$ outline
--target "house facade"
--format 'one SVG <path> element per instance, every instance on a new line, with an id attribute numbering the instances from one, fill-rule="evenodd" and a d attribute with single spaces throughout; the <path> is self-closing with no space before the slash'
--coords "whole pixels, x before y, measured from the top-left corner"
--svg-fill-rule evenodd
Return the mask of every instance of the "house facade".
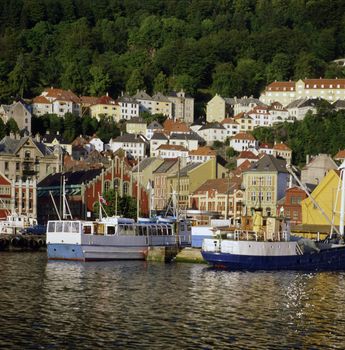
<path id="1" fill-rule="evenodd" d="M 22 102 L 23 101 L 19 101 L 17 102 L 13 102 L 13 104 L 9 105 L 1 105 L 0 108 L 0 119 L 2 119 L 6 124 L 11 117 L 14 121 L 15 120 L 18 126 L 19 130 L 26 130 L 30 135 L 31 131 L 31 123 L 32 115 L 30 111 L 29 106 Z"/>
<path id="2" fill-rule="evenodd" d="M 194 119 L 194 98 L 188 95 L 182 90 L 178 92 L 171 92 L 166 96 L 172 103 L 172 115 L 174 120 L 181 120 L 189 125 L 193 123 Z"/>

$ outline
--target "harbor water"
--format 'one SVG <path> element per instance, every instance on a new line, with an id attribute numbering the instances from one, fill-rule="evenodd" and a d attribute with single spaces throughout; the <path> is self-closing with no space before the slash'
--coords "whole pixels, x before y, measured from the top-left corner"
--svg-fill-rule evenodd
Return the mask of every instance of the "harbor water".
<path id="1" fill-rule="evenodd" d="M 21 253 L 1 252 L 0 257 L 1 282 L 0 286 L 1 316 L 0 349 L 311 349 L 344 349 L 345 339 L 345 273 L 247 272 L 231 272 L 214 270 L 202 264 L 129 262 L 78 263 L 74 262 L 47 262 L 46 253 Z"/>

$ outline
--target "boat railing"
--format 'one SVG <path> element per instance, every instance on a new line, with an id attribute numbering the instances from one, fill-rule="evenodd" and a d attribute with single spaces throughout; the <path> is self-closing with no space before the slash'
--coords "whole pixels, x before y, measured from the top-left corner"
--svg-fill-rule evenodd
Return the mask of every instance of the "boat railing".
<path id="1" fill-rule="evenodd" d="M 234 233 L 228 233 L 227 236 L 228 239 L 239 240 L 245 240 L 250 241 L 248 240 L 253 240 L 257 241 L 258 240 L 258 236 L 256 232 L 247 230 L 241 230 L 237 229 L 232 232 Z"/>

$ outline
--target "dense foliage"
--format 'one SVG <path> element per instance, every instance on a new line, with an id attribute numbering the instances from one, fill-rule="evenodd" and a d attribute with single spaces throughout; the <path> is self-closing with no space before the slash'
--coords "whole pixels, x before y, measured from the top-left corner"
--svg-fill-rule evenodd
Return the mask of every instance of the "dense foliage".
<path id="1" fill-rule="evenodd" d="M 148 92 L 182 88 L 202 99 L 216 92 L 228 96 L 257 95 L 266 83 L 274 80 L 310 77 L 344 77 L 344 70 L 329 62 L 345 55 L 345 2 L 341 0 L 147 0 L 9 0 L 0 2 L 0 102 L 7 102 L 16 96 L 31 97 L 41 92 L 43 87 L 54 86 L 72 90 L 79 94 L 101 95 L 107 91 L 114 96 L 125 90 L 133 92 L 140 88 L 146 88 Z M 197 112 L 201 110 L 197 104 Z"/>
<path id="2" fill-rule="evenodd" d="M 253 134 L 259 141 L 271 143 L 275 142 L 284 142 L 293 150 L 293 164 L 300 165 L 305 163 L 306 155 L 315 155 L 321 153 L 326 153 L 334 156 L 340 150 L 345 148 L 345 141 L 343 135 L 345 135 L 345 110 L 338 111 L 334 111 L 328 103 L 324 102 L 319 106 L 317 114 L 313 115 L 309 111 L 303 121 L 297 121 L 294 123 L 282 123 L 270 128 L 264 127 L 254 129 Z"/>
<path id="3" fill-rule="evenodd" d="M 38 134 L 43 135 L 48 131 L 52 134 L 58 133 L 64 136 L 64 138 L 67 142 L 71 142 L 79 135 L 85 135 L 90 136 L 97 135 L 104 142 L 109 142 L 110 138 L 115 137 L 120 135 L 120 125 L 117 125 L 111 117 L 101 116 L 99 121 L 95 118 L 88 116 L 83 117 L 82 120 L 78 117 L 71 113 L 66 113 L 64 119 L 54 114 L 47 114 L 39 117 L 33 116 L 32 121 L 32 134 L 34 135 Z"/>

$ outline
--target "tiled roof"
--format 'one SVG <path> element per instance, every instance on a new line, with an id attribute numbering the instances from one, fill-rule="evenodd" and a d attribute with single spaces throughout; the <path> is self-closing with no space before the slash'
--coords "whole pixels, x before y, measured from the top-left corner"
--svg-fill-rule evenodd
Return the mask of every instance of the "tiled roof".
<path id="1" fill-rule="evenodd" d="M 50 134 L 44 134 L 46 135 L 42 136 L 42 142 L 45 143 L 52 143 L 54 140 L 55 138 L 59 143 L 64 144 L 68 144 L 68 143 L 63 137 L 63 135 L 57 134 L 52 134 L 48 133 Z"/>
<path id="2" fill-rule="evenodd" d="M 44 96 L 56 99 L 56 100 L 71 101 L 75 103 L 80 103 L 80 100 L 78 96 L 71 91 L 70 90 L 66 90 L 53 88 L 48 88 L 44 90 Z"/>
<path id="3" fill-rule="evenodd" d="M 188 164 L 180 170 L 180 176 L 187 176 L 189 171 L 190 171 L 196 168 L 202 164 L 200 163 L 193 162 Z"/>
<path id="4" fill-rule="evenodd" d="M 130 119 L 131 120 L 126 121 L 126 124 L 145 124 L 146 126 L 146 122 L 140 117 L 134 117 Z"/>
<path id="5" fill-rule="evenodd" d="M 227 193 L 232 194 L 235 190 L 239 188 L 239 183 L 235 182 L 231 179 L 227 178 L 220 178 L 218 179 L 210 179 L 205 182 L 198 188 L 193 192 L 193 194 L 209 192 L 210 191 L 215 191 L 222 194 L 226 194 Z"/>
<path id="6" fill-rule="evenodd" d="M 176 163 L 177 165 L 178 160 L 174 158 L 170 158 L 172 159 L 165 159 L 164 162 L 152 173 L 165 173 L 171 169 Z"/>
<path id="7" fill-rule="evenodd" d="M 151 139 L 152 140 L 168 140 L 168 138 L 164 133 L 160 132 L 155 132 L 157 133 L 154 133 Z"/>
<path id="8" fill-rule="evenodd" d="M 134 104 L 138 104 L 138 100 L 137 102 L 135 99 L 128 95 L 123 95 L 118 98 L 117 102 L 129 103 Z"/>
<path id="9" fill-rule="evenodd" d="M 258 156 L 253 153 L 253 152 L 246 150 L 244 151 L 242 151 L 237 158 L 240 159 L 258 159 Z"/>
<path id="10" fill-rule="evenodd" d="M 152 99 L 155 101 L 170 103 L 172 102 L 164 95 L 161 93 L 159 92 L 152 96 Z"/>
<path id="11" fill-rule="evenodd" d="M 175 121 L 174 121 L 170 119 L 166 119 L 166 120 L 163 125 L 164 129 L 167 134 L 169 134 L 173 132 L 183 132 L 187 133 L 191 131 L 190 130 L 187 124 L 183 122 Z"/>
<path id="12" fill-rule="evenodd" d="M 65 178 L 66 182 L 66 185 L 76 185 L 84 183 L 86 183 L 92 180 L 97 176 L 101 174 L 102 170 L 103 169 L 94 169 L 90 170 L 85 170 L 81 171 L 69 172 L 64 173 Z M 51 174 L 47 176 L 47 177 L 37 184 L 37 187 L 43 187 L 60 186 L 61 182 L 61 178 L 62 174 L 61 173 L 57 173 L 55 174 Z"/>
<path id="13" fill-rule="evenodd" d="M 253 135 L 245 132 L 241 132 L 231 137 L 231 139 L 246 140 L 255 141 L 255 139 Z"/>
<path id="14" fill-rule="evenodd" d="M 124 134 L 120 136 L 119 136 L 112 140 L 114 142 L 123 142 L 140 143 L 145 143 L 142 138 L 137 135 L 133 134 Z"/>
<path id="15" fill-rule="evenodd" d="M 13 139 L 8 136 L 5 136 L 0 142 L 0 153 L 14 154 L 30 139 L 44 156 L 47 155 L 52 154 L 52 149 L 40 142 L 36 142 L 35 140 L 30 137 L 23 137 L 19 140 L 17 140 Z"/>
<path id="16" fill-rule="evenodd" d="M 339 150 L 338 152 L 334 157 L 335 160 L 341 160 L 345 159 L 345 150 Z"/>
<path id="17" fill-rule="evenodd" d="M 259 147 L 261 149 L 273 149 L 273 145 L 271 144 L 265 143 L 261 143 Z"/>
<path id="18" fill-rule="evenodd" d="M 216 156 L 216 151 L 207 146 L 203 146 L 205 147 L 200 147 L 196 150 L 189 151 L 189 155 L 192 156 Z"/>
<path id="19" fill-rule="evenodd" d="M 345 89 L 345 79 L 302 79 L 305 84 L 305 88 L 308 89 L 323 89 L 338 88 Z"/>
<path id="20" fill-rule="evenodd" d="M 235 121 L 234 118 L 225 118 L 225 119 L 221 121 L 221 123 L 222 125 L 227 124 L 232 124 L 239 125 L 238 122 Z"/>
<path id="21" fill-rule="evenodd" d="M 116 104 L 115 100 L 110 97 L 111 96 L 105 95 L 97 99 L 97 100 L 96 104 L 107 105 L 114 105 Z"/>
<path id="22" fill-rule="evenodd" d="M 163 126 L 157 121 L 153 121 L 148 125 L 147 129 L 163 129 Z"/>
<path id="23" fill-rule="evenodd" d="M 339 100 L 339 99 L 333 103 L 333 106 L 336 108 L 345 108 L 345 100 Z"/>
<path id="24" fill-rule="evenodd" d="M 152 97 L 143 90 L 139 91 L 134 95 L 133 96 L 134 99 L 143 100 L 148 100 L 152 101 Z"/>
<path id="25" fill-rule="evenodd" d="M 218 123 L 210 123 L 203 125 L 199 130 L 200 132 L 200 130 L 217 129 L 225 129 L 225 128 L 222 124 Z"/>
<path id="26" fill-rule="evenodd" d="M 187 134 L 175 133 L 171 133 L 170 136 L 170 140 L 186 140 L 186 141 L 190 140 L 198 141 L 199 139 L 200 138 L 193 134 Z"/>
<path id="27" fill-rule="evenodd" d="M 51 104 L 51 103 L 46 97 L 42 96 L 37 96 L 33 99 L 32 103 L 35 104 Z"/>
<path id="28" fill-rule="evenodd" d="M 275 150 L 290 151 L 292 150 L 285 144 L 281 142 L 282 143 L 278 143 L 273 146 L 274 151 Z"/>
<path id="29" fill-rule="evenodd" d="M 248 170 L 249 172 L 264 171 L 272 172 L 273 171 L 286 173 L 288 172 L 286 168 L 286 162 L 284 159 L 280 159 L 273 157 L 275 156 L 265 154 L 264 156 L 259 159 L 256 163 L 252 164 L 251 168 Z"/>
<path id="30" fill-rule="evenodd" d="M 156 149 L 159 150 L 170 150 L 183 151 L 187 151 L 187 150 L 184 146 L 178 145 L 163 144 L 161 145 Z"/>
<path id="31" fill-rule="evenodd" d="M 268 85 L 267 84 L 266 91 L 295 91 L 295 82 L 293 81 L 286 82 L 288 81 L 279 82 L 275 81 Z"/>
<path id="32" fill-rule="evenodd" d="M 154 157 L 149 157 L 141 160 L 139 164 L 139 170 L 140 172 L 144 170 L 149 166 L 155 161 L 158 159 Z M 138 172 L 138 165 L 136 165 L 132 170 L 133 173 Z"/>
<path id="33" fill-rule="evenodd" d="M 99 99 L 98 97 L 90 96 L 81 96 L 80 99 L 82 104 L 87 105 L 92 105 L 96 104 L 98 99 Z"/>

